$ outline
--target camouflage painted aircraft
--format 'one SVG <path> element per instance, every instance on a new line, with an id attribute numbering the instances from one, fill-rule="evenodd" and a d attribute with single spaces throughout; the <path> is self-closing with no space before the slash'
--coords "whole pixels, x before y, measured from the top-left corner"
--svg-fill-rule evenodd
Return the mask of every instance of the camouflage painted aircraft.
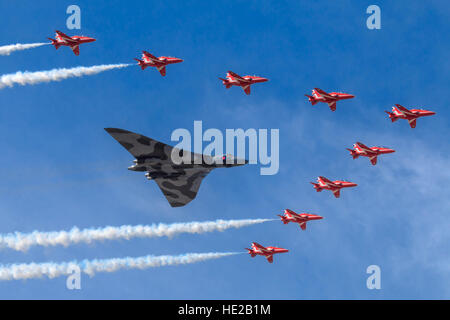
<path id="1" fill-rule="evenodd" d="M 201 182 L 209 172 L 216 168 L 240 166 L 249 162 L 243 159 L 238 159 L 230 155 L 223 155 L 213 157 L 182 150 L 136 133 L 121 129 L 115 128 L 104 128 L 107 132 L 135 157 L 134 164 L 127 169 L 134 171 L 146 172 L 147 179 L 155 181 L 172 207 L 180 207 L 185 205 L 192 201 L 196 196 L 200 186 Z"/>

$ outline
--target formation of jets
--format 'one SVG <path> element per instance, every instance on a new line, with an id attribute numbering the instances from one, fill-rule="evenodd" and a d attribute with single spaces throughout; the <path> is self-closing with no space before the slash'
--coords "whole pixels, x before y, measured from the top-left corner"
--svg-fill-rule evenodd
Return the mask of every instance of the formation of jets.
<path id="1" fill-rule="evenodd" d="M 154 180 L 172 207 L 181 207 L 192 201 L 197 195 L 202 180 L 215 168 L 226 168 L 245 165 L 249 162 L 244 159 L 238 159 L 231 155 L 226 155 L 213 157 L 176 148 L 137 133 L 117 128 L 104 128 L 108 133 L 134 156 L 133 165 L 127 168 L 132 171 L 144 172 L 147 179 Z M 157 57 L 143 50 L 141 59 L 134 59 L 143 71 L 148 67 L 155 67 L 162 76 L 166 76 L 166 66 L 172 64 L 183 62 L 183 59 L 166 56 Z M 251 94 L 251 85 L 268 81 L 269 79 L 257 76 L 241 76 L 229 70 L 224 78 L 219 77 L 226 89 L 236 86 L 241 87 L 247 96 Z M 336 111 L 337 101 L 355 98 L 353 94 L 338 92 L 327 92 L 319 88 L 314 88 L 311 95 L 305 95 L 313 106 L 319 102 L 326 103 L 332 111 Z M 408 121 L 411 128 L 415 128 L 417 118 L 434 115 L 435 112 L 422 109 L 408 109 L 396 103 L 392 108 L 392 112 L 385 111 L 393 123 L 400 118 Z M 372 165 L 376 165 L 378 156 L 383 154 L 394 153 L 394 149 L 383 147 L 368 147 L 360 142 L 356 142 L 351 149 L 347 148 L 353 159 L 363 156 L 369 158 Z M 55 39 L 48 38 L 57 50 L 61 46 L 67 46 L 71 48 L 75 55 L 79 56 L 79 45 L 85 43 L 96 41 L 96 39 L 83 36 L 69 36 L 59 31 L 56 31 Z M 330 190 L 336 198 L 340 197 L 341 188 L 357 187 L 356 183 L 343 180 L 336 180 L 332 181 L 322 176 L 318 176 L 317 183 L 311 182 L 317 192 L 324 190 Z M 289 209 L 285 209 L 283 214 L 279 216 L 283 224 L 296 223 L 302 230 L 306 230 L 307 221 L 324 219 L 319 215 L 307 213 L 296 213 Z M 273 254 L 289 252 L 287 249 L 271 246 L 265 247 L 253 241 L 251 249 L 245 248 L 252 257 L 259 255 L 266 257 L 269 263 L 273 263 Z M 174 161 L 173 155 L 177 155 L 184 160 L 178 162 Z"/>

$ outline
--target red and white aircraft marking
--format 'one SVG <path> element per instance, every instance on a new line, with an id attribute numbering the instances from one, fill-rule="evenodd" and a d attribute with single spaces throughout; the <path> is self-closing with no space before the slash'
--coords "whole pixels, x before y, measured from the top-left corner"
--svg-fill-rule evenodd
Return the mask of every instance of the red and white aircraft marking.
<path id="1" fill-rule="evenodd" d="M 364 156 L 369 158 L 372 164 L 372 165 L 376 165 L 377 161 L 377 156 L 383 154 L 392 153 L 396 151 L 393 149 L 388 148 L 384 147 L 368 147 L 360 142 L 357 142 L 353 145 L 354 149 L 351 149 L 347 148 L 354 160 L 360 156 Z"/>
<path id="2" fill-rule="evenodd" d="M 319 176 L 317 179 L 318 183 L 315 183 L 311 182 L 318 193 L 325 189 L 328 190 L 332 191 L 335 197 L 338 198 L 340 197 L 340 190 L 343 188 L 354 187 L 358 184 L 350 182 L 341 180 L 339 180 L 331 181 L 323 176 Z"/>
<path id="3" fill-rule="evenodd" d="M 394 122 L 399 119 L 405 119 L 408 121 L 411 128 L 415 128 L 416 126 L 416 120 L 421 117 L 435 115 L 435 112 L 427 110 L 419 109 L 408 109 L 398 104 L 394 104 L 396 105 L 392 107 L 392 113 L 387 111 L 385 111 L 389 116 L 393 123 Z"/>
<path id="4" fill-rule="evenodd" d="M 251 249 L 247 248 L 245 248 L 251 256 L 252 258 L 256 256 L 257 255 L 265 256 L 270 264 L 273 262 L 273 254 L 282 253 L 288 252 L 289 250 L 281 248 L 271 246 L 267 247 L 265 247 L 255 242 L 252 242 L 252 247 Z"/>
<path id="5" fill-rule="evenodd" d="M 306 230 L 306 225 L 308 221 L 315 220 L 319 220 L 324 218 L 322 217 L 314 214 L 302 213 L 298 214 L 289 209 L 285 209 L 284 211 L 284 215 L 278 215 L 281 219 L 281 220 L 284 224 L 288 224 L 289 222 L 298 223 L 300 227 L 302 230 Z"/>
<path id="6" fill-rule="evenodd" d="M 162 56 L 161 57 L 157 57 L 153 55 L 146 51 L 143 51 L 142 58 L 142 60 L 137 59 L 133 59 L 138 62 L 138 65 L 142 67 L 140 68 L 143 70 L 147 67 L 156 67 L 162 76 L 166 76 L 166 65 L 183 62 L 183 60 L 179 58 Z"/>
<path id="7" fill-rule="evenodd" d="M 232 86 L 239 86 L 243 88 L 244 92 L 248 95 L 250 94 L 250 86 L 255 83 L 259 83 L 268 81 L 268 79 L 266 78 L 255 76 L 249 76 L 247 75 L 242 77 L 235 73 L 231 71 L 228 71 L 225 79 L 219 77 L 219 78 L 228 90 Z"/>
<path id="8" fill-rule="evenodd" d="M 82 36 L 73 36 L 71 37 L 57 30 L 55 32 L 55 38 L 57 39 L 48 38 L 52 42 L 51 44 L 55 46 L 55 49 L 57 49 L 61 46 L 68 46 L 71 48 L 75 55 L 79 56 L 79 45 L 85 43 L 96 41 L 96 39 L 88 37 Z"/>
<path id="9" fill-rule="evenodd" d="M 354 98 L 356 96 L 349 94 L 345 93 L 333 92 L 328 93 L 324 91 L 319 88 L 314 88 L 312 91 L 312 96 L 306 95 L 304 96 L 307 96 L 312 105 L 314 105 L 319 102 L 322 102 L 327 103 L 331 110 L 331 111 L 335 111 L 336 109 L 336 105 L 337 101 L 341 100 Z"/>

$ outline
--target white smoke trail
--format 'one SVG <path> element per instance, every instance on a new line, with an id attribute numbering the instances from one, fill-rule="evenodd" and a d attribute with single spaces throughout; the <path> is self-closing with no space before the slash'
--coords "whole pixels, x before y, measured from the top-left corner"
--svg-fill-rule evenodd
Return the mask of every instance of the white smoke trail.
<path id="1" fill-rule="evenodd" d="M 151 255 L 133 258 L 129 257 L 123 258 L 117 258 L 98 260 L 84 260 L 78 263 L 77 261 L 58 263 L 49 262 L 45 263 L 16 264 L 6 265 L 0 265 L 0 280 L 16 280 L 37 278 L 41 278 L 45 276 L 51 279 L 56 277 L 69 275 L 73 273 L 74 267 L 78 267 L 81 271 L 91 276 L 98 272 L 115 272 L 124 269 L 143 269 L 166 266 L 173 266 L 185 264 L 190 264 L 212 259 L 216 259 L 231 255 L 240 254 L 240 252 L 231 252 L 219 253 L 191 253 L 175 256 L 166 255 L 164 256 L 155 256 Z"/>
<path id="2" fill-rule="evenodd" d="M 19 51 L 34 48 L 39 47 L 41 46 L 51 44 L 49 43 L 38 43 L 24 44 L 16 43 L 18 44 L 10 45 L 0 46 L 0 55 L 9 55 L 13 52 L 15 51 Z"/>
<path id="3" fill-rule="evenodd" d="M 272 221 L 277 219 L 242 219 L 240 220 L 221 220 L 201 222 L 177 223 L 169 224 L 137 225 L 135 226 L 127 225 L 116 227 L 109 226 L 102 228 L 93 228 L 80 230 L 76 226 L 69 231 L 62 231 L 44 232 L 36 231 L 29 233 L 22 233 L 18 232 L 0 235 L 0 248 L 9 248 L 20 251 L 24 251 L 33 246 L 55 246 L 60 245 L 67 246 L 71 244 L 84 243 L 90 243 L 94 241 L 126 239 L 127 240 L 137 237 L 145 238 L 166 236 L 171 237 L 183 233 L 197 234 L 216 231 L 223 231 L 230 228 L 239 228 L 251 225 Z"/>
<path id="4" fill-rule="evenodd" d="M 109 70 L 131 66 L 131 64 L 111 64 L 107 65 L 102 65 L 87 67 L 81 66 L 67 69 L 67 68 L 54 69 L 46 71 L 29 72 L 27 71 L 23 72 L 19 71 L 15 73 L 2 75 L 0 77 L 0 89 L 7 87 L 5 86 L 11 87 L 15 84 L 25 85 L 29 84 L 32 85 L 45 82 L 60 81 L 68 78 L 79 77 L 86 75 L 92 75 Z"/>

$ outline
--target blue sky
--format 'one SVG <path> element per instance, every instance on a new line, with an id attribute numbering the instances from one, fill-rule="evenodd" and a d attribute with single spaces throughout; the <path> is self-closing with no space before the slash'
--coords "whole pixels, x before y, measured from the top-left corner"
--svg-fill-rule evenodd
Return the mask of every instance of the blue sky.
<path id="1" fill-rule="evenodd" d="M 0 233 L 62 230 L 111 225 L 165 223 L 222 219 L 271 218 L 286 208 L 320 214 L 326 219 L 311 223 L 306 232 L 277 221 L 226 232 L 150 239 L 138 239 L 49 248 L 35 247 L 25 253 L 1 249 L 1 264 L 75 260 L 194 252 L 239 251 L 254 241 L 289 248 L 290 253 L 276 256 L 274 264 L 240 255 L 185 266 L 123 271 L 82 277 L 82 291 L 67 291 L 64 278 L 0 282 L 0 298 L 93 299 L 349 299 L 449 298 L 450 264 L 449 251 L 449 123 L 448 119 L 449 45 L 445 38 L 449 25 L 450 5 L 445 1 L 352 1 L 228 1 L 179 3 L 130 1 L 48 1 L 44 4 L 1 1 L 0 44 L 43 42 L 57 30 L 96 37 L 97 42 L 81 46 L 78 58 L 66 48 L 41 47 L 0 57 L 1 74 L 67 67 L 134 62 L 142 50 L 184 58 L 184 63 L 168 67 L 165 79 L 152 69 L 141 71 L 137 66 L 96 75 L 32 86 L 17 86 L 0 90 L 0 217 Z M 154 182 L 148 182 L 142 174 L 126 170 L 133 158 L 104 131 L 104 127 L 121 127 L 169 143 L 171 132 L 177 128 L 193 129 L 193 120 L 202 120 L 204 128 L 280 128 L 280 172 L 273 176 L 259 176 L 259 166 L 214 170 L 203 182 L 196 200 L 183 208 L 171 208 Z M 418 120 L 417 128 L 412 131 L 404 120 L 392 124 L 384 112 L 395 103 L 434 110 L 437 116 Z M 250 97 L 237 88 L 225 90 L 217 78 L 229 70 L 268 77 L 270 82 L 253 86 Z M 355 99 L 339 103 L 333 114 L 324 103 L 312 107 L 304 97 L 313 87 L 356 94 Z M 397 153 L 380 157 L 378 165 L 372 167 L 367 158 L 352 160 L 346 149 L 356 142 L 393 147 Z M 360 186 L 343 192 L 339 200 L 328 192 L 316 193 L 309 183 L 319 175 L 352 180 Z M 72 3 L 82 7 L 82 31 L 66 30 L 66 7 Z M 381 291 L 366 289 L 366 267 L 374 263 L 382 267 Z M 373 3 L 381 7 L 382 30 L 366 29 L 366 8 Z"/>

